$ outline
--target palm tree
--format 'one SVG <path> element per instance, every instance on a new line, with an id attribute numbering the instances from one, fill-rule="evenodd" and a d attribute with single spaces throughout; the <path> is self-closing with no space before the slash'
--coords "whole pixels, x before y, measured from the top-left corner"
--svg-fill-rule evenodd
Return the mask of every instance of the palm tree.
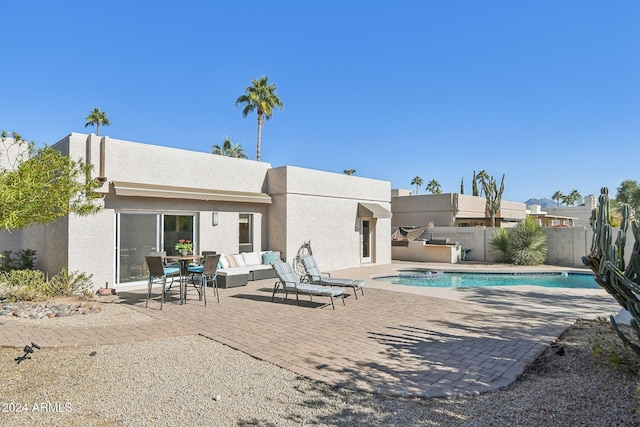
<path id="1" fill-rule="evenodd" d="M 552 200 L 556 200 L 557 202 L 557 207 L 561 206 L 560 205 L 560 201 L 564 199 L 565 195 L 559 190 L 557 190 L 552 196 Z"/>
<path id="2" fill-rule="evenodd" d="M 86 118 L 86 122 L 85 127 L 96 125 L 97 129 L 95 134 L 99 136 L 100 129 L 100 125 L 109 126 L 110 122 L 105 112 L 101 111 L 96 106 L 90 113 Z"/>
<path id="3" fill-rule="evenodd" d="M 354 169 L 347 169 L 343 170 L 343 173 L 347 175 L 352 175 L 356 173 L 356 170 Z"/>
<path id="4" fill-rule="evenodd" d="M 427 184 L 427 187 L 425 188 L 433 194 L 440 194 L 441 192 L 441 187 L 440 183 L 437 180 L 433 179 Z"/>
<path id="5" fill-rule="evenodd" d="M 573 189 L 570 193 L 569 196 L 571 200 L 571 206 L 576 206 L 574 205 L 582 200 L 582 196 L 578 190 L 577 189 Z"/>
<path id="6" fill-rule="evenodd" d="M 422 178 L 418 176 L 417 176 L 411 181 L 411 185 L 416 185 L 416 194 L 420 193 L 419 192 L 419 187 L 423 185 L 424 182 Z"/>
<path id="7" fill-rule="evenodd" d="M 275 84 L 267 84 L 268 77 L 264 76 L 259 79 L 252 79 L 252 85 L 247 87 L 244 94 L 237 98 L 236 102 L 236 106 L 240 104 L 245 104 L 242 113 L 244 118 L 251 112 L 257 109 L 258 123 L 257 150 L 256 160 L 260 162 L 261 156 L 261 134 L 263 125 L 265 119 L 269 120 L 271 117 L 275 108 L 283 109 L 284 107 L 282 102 L 276 94 L 276 88 Z"/>
<path id="8" fill-rule="evenodd" d="M 226 135 L 222 146 L 217 144 L 213 145 L 212 150 L 212 154 L 245 159 L 248 158 L 244 150 L 240 144 L 236 144 L 231 141 Z"/>

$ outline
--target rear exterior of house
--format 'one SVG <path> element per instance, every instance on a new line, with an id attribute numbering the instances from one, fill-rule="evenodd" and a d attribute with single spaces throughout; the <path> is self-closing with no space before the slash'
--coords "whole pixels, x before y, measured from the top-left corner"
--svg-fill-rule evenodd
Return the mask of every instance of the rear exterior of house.
<path id="1" fill-rule="evenodd" d="M 224 254 L 277 249 L 290 262 L 302 244 L 310 240 L 316 257 L 323 269 L 340 269 L 370 263 L 391 263 L 390 232 L 390 182 L 288 166 L 273 168 L 267 163 L 76 133 L 72 133 L 53 146 L 74 159 L 80 158 L 94 165 L 93 176 L 101 182 L 102 210 L 96 215 L 85 217 L 71 215 L 46 225 L 37 225 L 23 230 L 0 234 L 0 250 L 36 249 L 37 267 L 53 275 L 63 267 L 92 274 L 95 287 L 121 287 L 143 283 L 147 276 L 144 256 L 156 250 L 174 254 L 174 245 L 179 239 L 192 240 L 195 253 L 212 250 Z"/>

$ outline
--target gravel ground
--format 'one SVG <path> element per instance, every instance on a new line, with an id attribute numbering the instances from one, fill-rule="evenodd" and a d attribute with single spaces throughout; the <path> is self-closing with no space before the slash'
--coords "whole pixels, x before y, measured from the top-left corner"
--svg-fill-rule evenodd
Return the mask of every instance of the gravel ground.
<path id="1" fill-rule="evenodd" d="M 421 400 L 380 396 L 330 387 L 304 378 L 200 336 L 191 336 L 109 346 L 36 350 L 31 359 L 18 364 L 13 360 L 24 353 L 14 348 L 0 348 L 0 424 L 15 426 L 53 425 L 60 426 L 186 426 L 190 425 L 233 426 L 241 425 L 278 426 L 316 425 L 331 426 L 379 425 L 390 426 L 545 426 L 556 425 L 579 426 L 640 426 L 638 395 L 640 358 L 622 346 L 605 321 L 579 321 L 558 340 L 559 347 L 551 347 L 511 386 L 484 395 Z M 103 318 L 113 314 L 114 322 L 123 321 L 124 313 L 108 309 L 100 314 Z M 74 316 L 78 322 L 87 322 L 86 316 Z"/>

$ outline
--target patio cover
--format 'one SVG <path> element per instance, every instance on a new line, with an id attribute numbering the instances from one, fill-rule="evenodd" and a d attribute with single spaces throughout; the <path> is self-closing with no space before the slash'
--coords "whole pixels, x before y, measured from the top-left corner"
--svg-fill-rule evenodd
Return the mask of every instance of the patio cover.
<path id="1" fill-rule="evenodd" d="M 273 202 L 268 194 L 262 193 L 222 190 L 184 187 L 140 183 L 136 183 L 117 181 L 112 181 L 116 195 L 121 196 L 131 196 L 161 198 L 184 199 L 215 201 L 245 202 L 271 204 Z"/>
<path id="2" fill-rule="evenodd" d="M 386 209 L 379 204 L 371 203 L 359 203 L 358 208 L 358 216 L 362 218 L 369 218 L 367 217 L 376 218 L 391 218 L 392 216 L 391 212 Z"/>

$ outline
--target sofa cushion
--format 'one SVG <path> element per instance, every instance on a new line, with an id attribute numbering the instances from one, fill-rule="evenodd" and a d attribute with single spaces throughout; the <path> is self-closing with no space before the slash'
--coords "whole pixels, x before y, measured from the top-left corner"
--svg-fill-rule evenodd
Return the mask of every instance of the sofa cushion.
<path id="1" fill-rule="evenodd" d="M 247 267 L 235 267 L 233 268 L 228 268 L 217 270 L 217 274 L 221 275 L 222 276 L 229 276 L 240 275 L 245 274 L 246 275 L 250 273 L 250 269 Z"/>
<path id="2" fill-rule="evenodd" d="M 246 252 L 241 254 L 244 260 L 245 264 L 246 265 L 250 265 L 261 264 L 262 259 L 260 255 L 256 252 Z"/>
<path id="3" fill-rule="evenodd" d="M 244 260 L 240 254 L 235 254 L 233 255 L 228 255 L 226 256 L 229 264 L 229 268 L 232 268 L 245 266 Z"/>
<path id="4" fill-rule="evenodd" d="M 271 251 L 273 252 L 269 252 L 262 255 L 262 264 L 267 265 L 269 265 L 275 261 L 281 260 L 280 259 L 280 252 L 278 251 Z"/>
<path id="5" fill-rule="evenodd" d="M 219 260 L 220 268 L 223 269 L 229 268 L 229 262 L 226 255 L 222 254 Z"/>

